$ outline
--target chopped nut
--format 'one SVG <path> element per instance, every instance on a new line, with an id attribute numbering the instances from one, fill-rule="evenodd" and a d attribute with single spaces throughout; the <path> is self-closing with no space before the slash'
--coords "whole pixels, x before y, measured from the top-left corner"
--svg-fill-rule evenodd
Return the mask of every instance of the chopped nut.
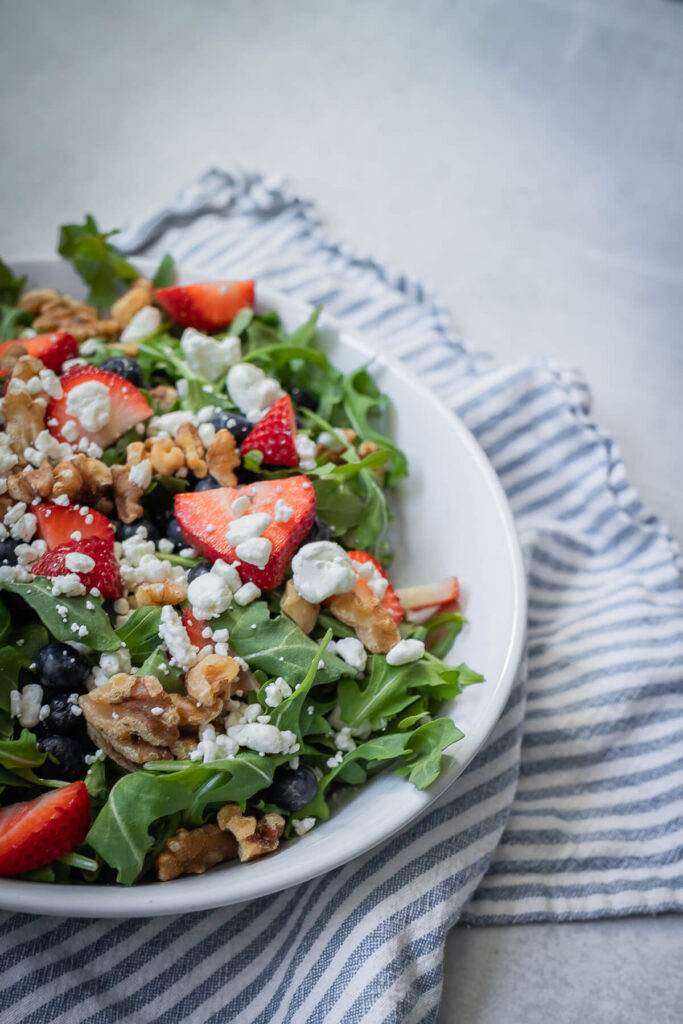
<path id="1" fill-rule="evenodd" d="M 236 450 L 235 437 L 226 429 L 220 429 L 215 435 L 206 453 L 206 461 L 210 475 L 214 477 L 221 486 L 235 486 L 237 482 L 234 470 L 240 463 L 240 459 Z"/>
<path id="2" fill-rule="evenodd" d="M 147 458 L 147 450 L 143 442 L 132 442 L 127 445 L 127 463 L 131 466 L 138 464 L 145 458 Z"/>
<path id="3" fill-rule="evenodd" d="M 366 458 L 367 456 L 380 450 L 380 445 L 374 442 L 365 440 L 358 447 L 357 452 L 361 459 Z"/>
<path id="4" fill-rule="evenodd" d="M 34 315 L 42 310 L 43 307 L 59 299 L 59 292 L 55 289 L 47 288 L 49 289 L 34 289 L 24 292 L 20 297 L 17 303 L 18 307 Z"/>
<path id="5" fill-rule="evenodd" d="M 170 438 L 151 438 L 145 444 L 154 473 L 171 476 L 185 465 L 185 456 L 182 450 L 174 444 Z"/>
<path id="6" fill-rule="evenodd" d="M 118 672 L 105 684 L 80 697 L 79 702 L 86 720 L 89 736 L 115 761 L 131 771 L 147 761 L 172 759 L 170 746 L 179 739 L 179 717 L 175 706 L 155 676 L 140 677 Z M 152 713 L 152 708 L 163 708 L 161 715 Z"/>
<path id="7" fill-rule="evenodd" d="M 199 479 L 205 478 L 207 474 L 207 464 L 204 458 L 204 447 L 196 427 L 189 422 L 184 422 L 175 433 L 174 442 L 183 451 L 187 467 Z"/>
<path id="8" fill-rule="evenodd" d="M 27 355 L 27 349 L 19 342 L 13 342 L 10 346 L 0 357 L 0 370 L 5 371 L 12 371 L 18 359 Z"/>
<path id="9" fill-rule="evenodd" d="M 169 385 L 158 385 L 149 392 L 151 399 L 158 405 L 162 412 L 167 412 L 173 407 L 178 396 L 177 390 L 173 387 Z"/>
<path id="10" fill-rule="evenodd" d="M 32 327 L 39 333 L 46 333 L 59 330 L 67 331 L 79 342 L 94 336 L 110 336 L 119 332 L 119 325 L 114 318 L 101 320 L 96 309 L 67 295 L 61 295 L 52 290 L 46 289 L 25 293 L 21 301 L 29 304 L 22 306 L 37 315 Z"/>
<path id="11" fill-rule="evenodd" d="M 152 606 L 175 605 L 186 599 L 187 593 L 185 587 L 170 580 L 165 580 L 155 583 L 147 583 L 140 586 L 135 590 L 135 597 L 139 606 Z"/>
<path id="12" fill-rule="evenodd" d="M 72 460 L 59 463 L 54 470 L 54 476 L 53 499 L 65 493 L 71 503 L 78 502 L 94 505 L 107 496 L 107 492 L 112 484 L 112 472 L 106 464 L 94 458 L 79 454 Z"/>
<path id="13" fill-rule="evenodd" d="M 316 448 L 316 458 L 324 457 L 326 461 L 341 464 L 343 461 L 342 456 L 344 448 L 340 440 L 339 445 L 318 444 Z M 347 428 L 335 428 L 337 434 L 342 435 L 349 444 L 353 444 L 357 436 L 354 430 Z"/>
<path id="14" fill-rule="evenodd" d="M 246 862 L 276 850 L 284 830 L 285 822 L 281 815 L 272 813 L 266 814 L 259 819 L 252 816 L 244 816 L 238 805 L 228 804 L 219 810 L 217 817 L 219 829 L 231 832 L 237 841 L 240 861 Z"/>
<path id="15" fill-rule="evenodd" d="M 358 638 L 368 650 L 374 653 L 387 653 L 400 639 L 399 629 L 389 611 L 381 605 L 368 586 L 362 587 L 357 584 L 353 591 L 332 597 L 329 602 L 329 610 L 338 619 L 355 630 Z"/>
<path id="16" fill-rule="evenodd" d="M 111 315 L 117 322 L 120 328 L 125 328 L 135 315 L 143 308 L 152 304 L 154 300 L 154 288 L 150 281 L 142 277 L 133 282 L 127 292 L 111 306 Z"/>
<path id="17" fill-rule="evenodd" d="M 196 701 L 206 706 L 213 706 L 217 701 L 224 702 L 230 697 L 232 681 L 236 678 L 240 671 L 239 664 L 232 657 L 214 654 L 204 658 L 191 668 L 186 675 L 186 687 L 188 695 Z"/>
<path id="18" fill-rule="evenodd" d="M 204 705 L 196 700 L 182 694 L 169 694 L 177 713 L 181 729 L 193 729 L 202 724 L 213 722 L 223 711 L 225 703 L 221 700 L 217 700 L 213 705 Z M 173 744 L 171 748 L 176 757 L 181 756 L 175 753 L 176 748 Z M 192 748 L 196 746 L 197 740 L 195 736 Z"/>
<path id="19" fill-rule="evenodd" d="M 192 830 L 179 829 L 174 836 L 166 841 L 156 861 L 157 872 L 160 882 L 172 880 L 183 874 L 201 874 L 210 868 L 228 859 L 234 859 L 237 855 L 237 843 L 233 835 L 223 831 L 215 825 L 208 824 Z"/>
<path id="20" fill-rule="evenodd" d="M 118 517 L 124 524 L 132 523 L 143 515 L 144 510 L 140 500 L 144 493 L 144 489 L 137 484 L 130 480 L 130 465 L 112 465 L 111 472 L 114 500 Z"/>
<path id="21" fill-rule="evenodd" d="M 10 497 L 18 501 L 23 501 L 29 506 L 35 497 L 39 497 L 45 499 L 51 496 L 53 486 L 54 476 L 52 469 L 47 461 L 43 461 L 37 469 L 25 469 L 20 472 L 11 473 L 7 478 L 7 491 Z"/>
<path id="22" fill-rule="evenodd" d="M 300 596 L 295 589 L 293 579 L 288 579 L 280 605 L 282 611 L 298 625 L 307 634 L 311 632 L 317 621 L 321 605 L 309 602 Z"/>
<path id="23" fill-rule="evenodd" d="M 40 359 L 30 356 L 25 353 L 17 359 L 13 368 L 11 376 L 11 381 L 20 380 L 27 383 L 35 377 L 39 375 L 41 370 L 45 370 L 45 365 Z M 12 389 L 10 383 L 10 391 Z"/>
<path id="24" fill-rule="evenodd" d="M 45 427 L 45 404 L 38 401 L 27 392 L 8 390 L 4 397 L 2 409 L 5 422 L 5 427 L 9 440 L 10 447 L 19 459 L 18 466 L 23 466 L 26 462 L 24 452 L 27 447 L 33 447 L 37 437 Z"/>

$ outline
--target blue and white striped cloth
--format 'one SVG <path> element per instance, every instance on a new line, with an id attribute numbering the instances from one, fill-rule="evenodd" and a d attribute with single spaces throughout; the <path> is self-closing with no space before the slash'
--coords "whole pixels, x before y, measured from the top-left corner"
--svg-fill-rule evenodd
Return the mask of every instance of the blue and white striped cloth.
<path id="1" fill-rule="evenodd" d="M 330 240 L 310 207 L 273 180 L 211 171 L 164 210 L 128 229 L 122 241 L 128 253 L 173 254 L 178 261 L 233 277 L 254 276 L 326 308 L 378 348 L 389 345 L 459 413 L 489 455 L 509 496 L 525 550 L 529 582 L 528 664 L 489 743 L 453 788 L 412 827 L 375 852 L 298 888 L 239 907 L 174 918 L 96 922 L 6 915 L 0 924 L 3 947 L 0 1005 L 8 1024 L 139 1022 L 401 1022 L 434 1021 L 439 1006 L 445 933 L 458 920 L 477 924 L 572 919 L 678 910 L 683 907 L 683 601 L 680 554 L 667 530 L 643 509 L 626 478 L 618 447 L 590 418 L 590 394 L 578 374 L 540 361 L 501 368 L 468 352 L 451 328 L 448 316 L 422 287 Z"/>

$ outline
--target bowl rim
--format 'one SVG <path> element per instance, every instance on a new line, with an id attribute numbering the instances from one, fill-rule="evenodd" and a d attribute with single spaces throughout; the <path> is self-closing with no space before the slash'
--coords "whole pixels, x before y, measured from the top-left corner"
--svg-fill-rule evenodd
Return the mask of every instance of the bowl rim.
<path id="1" fill-rule="evenodd" d="M 360 335 L 348 329 L 323 309 L 317 325 L 333 331 L 342 343 L 351 347 L 363 357 L 363 366 L 385 366 L 430 405 L 435 406 L 447 420 L 485 480 L 503 530 L 512 572 L 512 624 L 504 663 L 489 700 L 485 726 L 466 757 L 452 761 L 428 791 L 415 791 L 420 797 L 408 810 L 397 808 L 397 816 L 390 829 L 378 834 L 372 833 L 354 845 L 351 856 L 347 848 L 331 851 L 319 867 L 308 864 L 297 871 L 290 866 L 275 883 L 266 876 L 262 882 L 251 871 L 224 892 L 217 886 L 193 895 L 193 884 L 209 878 L 229 877 L 220 872 L 178 880 L 182 885 L 152 882 L 137 886 L 64 885 L 0 878 L 0 909 L 63 917 L 101 918 L 146 917 L 186 913 L 239 904 L 273 894 L 326 873 L 381 846 L 419 817 L 455 783 L 488 739 L 502 713 L 514 683 L 523 653 L 526 631 L 526 575 L 514 519 L 503 487 L 487 456 L 459 416 L 407 366 L 389 352 L 375 350 Z M 303 322 L 313 311 L 312 304 L 256 280 L 256 305 L 276 309 L 279 304 L 299 308 Z M 29 273 L 38 265 L 67 263 L 58 257 L 36 258 L 9 261 L 17 273 Z M 184 277 L 198 281 L 218 279 L 217 275 L 182 264 L 176 269 Z M 135 257 L 136 266 L 144 273 L 152 274 L 157 263 L 148 257 Z"/>

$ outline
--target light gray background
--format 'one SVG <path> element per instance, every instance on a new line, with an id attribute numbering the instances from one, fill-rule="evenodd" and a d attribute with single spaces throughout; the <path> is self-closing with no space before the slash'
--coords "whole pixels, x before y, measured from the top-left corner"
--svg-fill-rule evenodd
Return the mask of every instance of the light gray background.
<path id="1" fill-rule="evenodd" d="M 5 259 L 53 253 L 58 225 L 90 211 L 108 228 L 162 203 L 209 165 L 287 173 L 300 193 L 315 199 L 330 230 L 425 282 L 450 306 L 466 338 L 507 361 L 535 356 L 568 361 L 583 368 L 594 390 L 596 417 L 616 436 L 644 503 L 683 536 L 680 481 L 683 476 L 683 215 L 683 4 L 668 0 L 326 0 L 213 0 L 92 3 L 85 0 L 0 0 L 0 136 L 3 154 L 0 205 L 0 252 Z M 683 927 L 677 918 L 485 929 L 455 928 L 449 943 L 441 1024 L 625 1022 L 680 1020 Z"/>

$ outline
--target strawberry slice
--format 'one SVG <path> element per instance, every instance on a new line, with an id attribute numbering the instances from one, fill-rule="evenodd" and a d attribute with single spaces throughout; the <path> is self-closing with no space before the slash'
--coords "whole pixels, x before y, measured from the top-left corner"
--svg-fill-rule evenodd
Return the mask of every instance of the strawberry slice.
<path id="1" fill-rule="evenodd" d="M 185 327 L 192 327 L 205 332 L 218 332 L 228 327 L 240 309 L 254 307 L 254 281 L 239 281 L 237 282 L 212 282 L 157 289 L 155 293 L 156 301 L 177 323 Z"/>
<path id="2" fill-rule="evenodd" d="M 196 646 L 200 650 L 205 646 L 211 643 L 211 638 L 207 639 L 202 636 L 203 630 L 211 624 L 207 621 L 198 619 L 194 617 L 190 607 L 185 607 L 180 618 L 192 645 Z"/>
<path id="3" fill-rule="evenodd" d="M 48 334 L 37 335 L 31 338 L 21 338 L 4 342 L 0 346 L 0 358 L 4 355 L 10 347 L 17 344 L 24 347 L 28 355 L 41 360 L 47 368 L 52 370 L 56 373 L 60 373 L 64 362 L 78 356 L 78 344 L 71 334 L 64 332 L 55 332 Z"/>
<path id="4" fill-rule="evenodd" d="M 87 591 L 97 588 L 103 597 L 113 600 L 120 598 L 122 594 L 118 563 L 115 557 L 112 544 L 97 537 L 92 537 L 79 541 L 69 541 L 49 551 L 37 562 L 31 566 L 31 572 L 35 575 L 50 577 L 57 577 L 76 572 Z M 88 571 L 79 571 L 69 567 L 67 563 L 68 556 L 73 553 L 87 555 L 95 561 L 95 567 Z"/>
<path id="5" fill-rule="evenodd" d="M 74 443 L 84 437 L 104 448 L 116 441 L 121 435 L 152 415 L 153 411 L 143 394 L 131 383 L 117 374 L 90 366 L 80 365 L 69 370 L 61 379 L 63 394 L 62 399 L 51 399 L 48 405 L 46 416 L 49 432 L 59 440 Z M 93 409 L 99 412 L 93 419 Z M 86 426 L 76 415 L 84 419 Z"/>
<path id="6" fill-rule="evenodd" d="M 453 576 L 433 583 L 418 585 L 400 589 L 397 594 L 403 608 L 410 611 L 423 609 L 435 606 L 443 606 L 458 600 L 459 594 L 459 583 L 457 578 Z"/>
<path id="7" fill-rule="evenodd" d="M 85 840 L 90 824 L 89 796 L 84 781 L 77 781 L 65 787 L 49 791 L 32 800 L 12 804 L 0 810 L 0 876 L 7 877 L 35 869 L 65 855 Z"/>
<path id="8" fill-rule="evenodd" d="M 241 455 L 257 449 L 263 453 L 263 463 L 267 465 L 291 467 L 298 467 L 299 459 L 295 445 L 296 427 L 295 412 L 290 396 L 285 395 L 275 403 L 250 432 L 241 444 Z"/>
<path id="9" fill-rule="evenodd" d="M 375 572 L 369 571 L 364 572 L 355 567 L 363 583 L 367 582 L 368 586 L 373 579 L 377 579 L 377 574 L 388 582 L 385 591 L 379 603 L 388 609 L 397 625 L 400 625 L 405 613 L 397 594 L 390 582 L 387 575 L 380 562 L 370 553 L 363 551 L 347 551 L 352 561 L 362 565 L 374 568 Z"/>
<path id="10" fill-rule="evenodd" d="M 45 541 L 49 550 L 71 542 L 96 537 L 113 547 L 114 540 L 114 529 L 105 515 L 86 506 L 64 506 L 48 503 L 36 506 L 32 509 L 37 519 L 37 530 L 39 537 Z M 80 538 L 72 536 L 75 533 L 80 533 Z"/>
<path id="11" fill-rule="evenodd" d="M 311 483 L 306 476 L 297 475 L 286 479 L 258 482 L 233 488 L 219 488 L 205 491 L 177 494 L 175 500 L 175 513 L 182 530 L 189 543 L 203 555 L 212 560 L 220 559 L 235 564 L 243 582 L 252 581 L 263 590 L 273 589 L 280 584 L 294 554 L 309 532 L 315 515 L 315 494 Z M 273 519 L 259 535 L 271 542 L 272 548 L 264 568 L 245 560 L 243 548 L 238 555 L 239 541 L 234 547 L 224 536 L 230 524 L 244 517 L 263 512 Z M 231 504 L 241 496 L 250 499 L 248 506 L 236 513 Z M 275 518 L 275 506 L 279 499 L 291 512 L 279 505 L 280 519 Z M 282 512 L 290 518 L 282 520 Z"/>

